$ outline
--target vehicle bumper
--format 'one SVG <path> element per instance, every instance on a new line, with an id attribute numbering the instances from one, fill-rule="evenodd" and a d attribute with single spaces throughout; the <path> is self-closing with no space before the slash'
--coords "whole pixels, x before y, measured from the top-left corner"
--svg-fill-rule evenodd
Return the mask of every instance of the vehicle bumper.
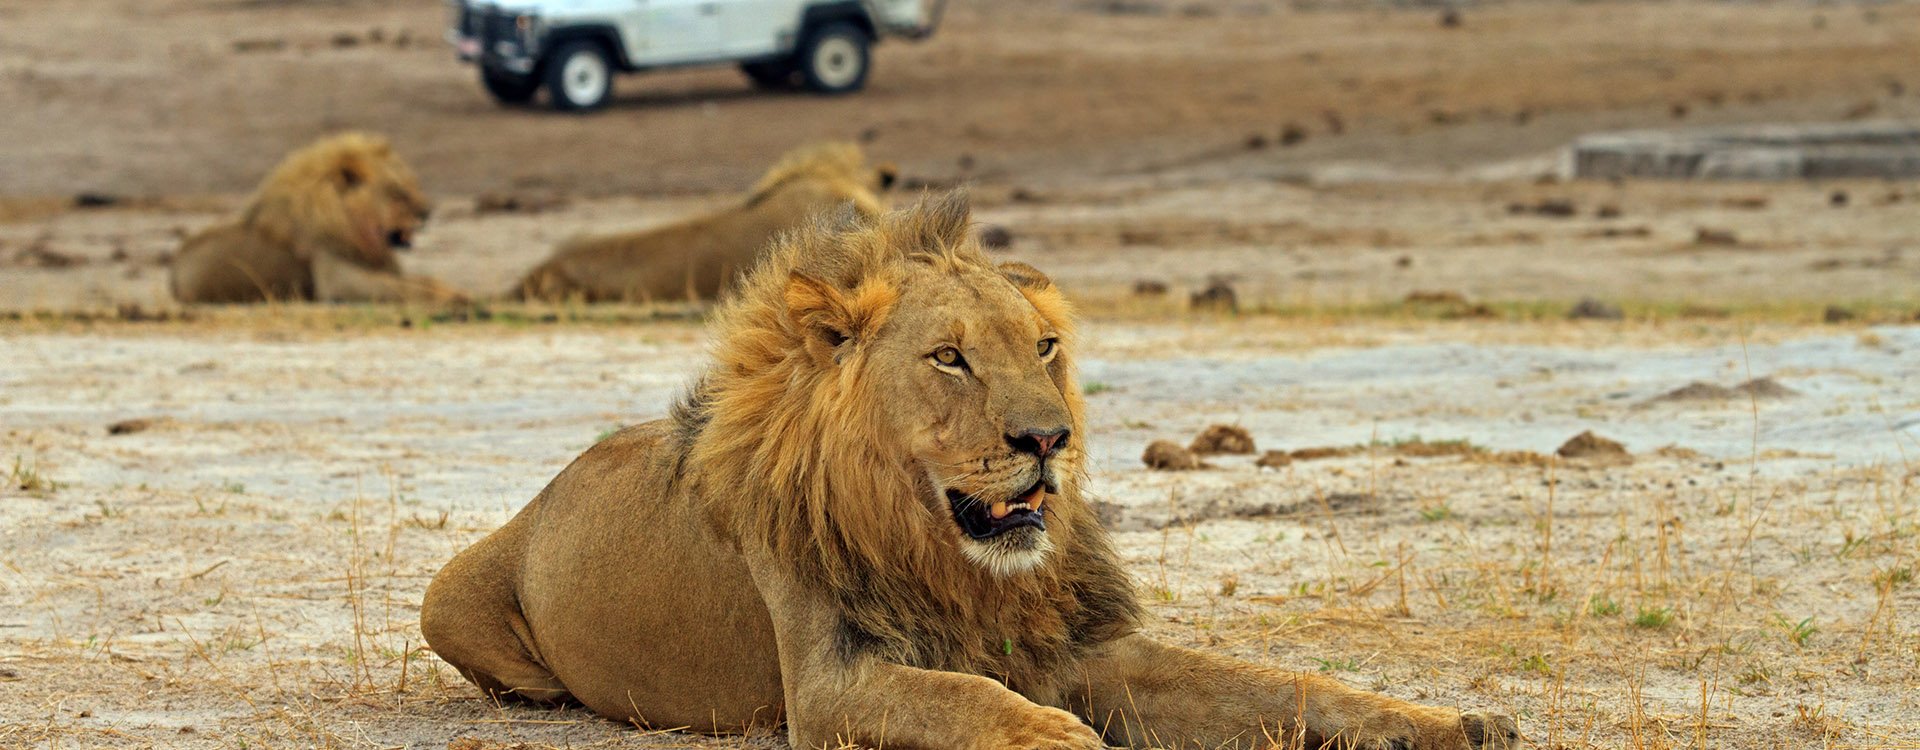
<path id="1" fill-rule="evenodd" d="M 538 59 L 538 31 L 529 33 L 518 26 L 519 16 L 489 5 L 473 5 L 457 1 L 454 5 L 454 22 L 446 37 L 460 61 L 479 64 L 487 68 L 521 74 L 532 74 Z"/>

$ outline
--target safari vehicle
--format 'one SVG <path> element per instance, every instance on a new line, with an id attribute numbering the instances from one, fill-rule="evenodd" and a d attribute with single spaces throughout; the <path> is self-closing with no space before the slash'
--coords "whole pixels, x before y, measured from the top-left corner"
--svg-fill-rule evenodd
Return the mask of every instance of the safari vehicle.
<path id="1" fill-rule="evenodd" d="M 447 36 L 463 61 L 477 63 L 483 85 L 501 104 L 526 104 L 544 87 L 554 108 L 568 112 L 601 108 L 611 97 L 613 74 L 715 64 L 737 64 L 756 86 L 771 89 L 803 87 L 822 94 L 844 94 L 863 88 L 871 66 L 870 47 L 884 38 L 924 39 L 932 34 L 944 10 L 945 0 L 450 0 L 453 24 Z"/>

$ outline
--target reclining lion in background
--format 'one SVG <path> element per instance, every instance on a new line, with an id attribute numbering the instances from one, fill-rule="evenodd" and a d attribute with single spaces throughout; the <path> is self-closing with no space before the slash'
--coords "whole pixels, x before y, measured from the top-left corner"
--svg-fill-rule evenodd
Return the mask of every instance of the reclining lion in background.
<path id="1" fill-rule="evenodd" d="M 422 611 L 422 632 L 437 654 L 492 695 L 549 703 L 576 701 L 605 716 L 652 726 L 727 732 L 784 723 L 792 746 L 952 748 L 1265 747 L 1269 738 L 1369 748 L 1511 748 L 1519 742 L 1512 719 L 1417 705 L 1357 690 L 1326 677 L 1292 673 L 1158 642 L 1136 633 L 1141 615 L 1132 584 L 1082 494 L 1087 456 L 1083 402 L 1074 378 L 1075 326 L 1062 293 L 1042 273 L 1021 264 L 992 265 L 971 237 L 965 196 L 952 195 L 874 220 L 849 212 L 781 240 L 715 315 L 712 364 L 666 419 L 628 428 L 586 451 L 512 520 L 453 559 L 429 584 Z"/>
<path id="2" fill-rule="evenodd" d="M 344 133 L 318 141 L 290 154 L 263 181 L 237 221 L 211 227 L 188 238 L 172 263 L 170 277 L 171 294 L 182 303 L 240 303 L 272 300 L 365 301 L 454 301 L 462 295 L 430 278 L 404 276 L 394 252 L 408 247 L 430 209 L 413 172 L 392 150 L 386 139 L 362 133 Z"/>
<path id="3" fill-rule="evenodd" d="M 849 143 L 822 143 L 789 151 L 766 173 L 740 204 L 715 213 L 657 228 L 622 234 L 576 237 L 561 244 L 550 258 L 529 272 L 510 294 L 513 298 L 557 301 L 576 297 L 591 302 L 618 301 L 682 301 L 714 298 L 739 275 L 745 273 L 777 233 L 803 226 L 816 215 L 850 201 L 862 215 L 875 216 L 884 210 L 878 194 L 893 184 L 892 166 L 868 167 L 859 146 Z"/>

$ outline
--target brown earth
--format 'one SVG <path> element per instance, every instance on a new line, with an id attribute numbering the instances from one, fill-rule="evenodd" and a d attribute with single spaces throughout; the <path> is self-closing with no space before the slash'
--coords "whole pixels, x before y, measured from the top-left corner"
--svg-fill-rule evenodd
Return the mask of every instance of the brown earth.
<path id="1" fill-rule="evenodd" d="M 772 737 L 708 739 L 620 727 L 582 713 L 489 705 L 423 646 L 416 627 L 421 590 L 438 565 L 512 515 L 565 462 L 610 428 L 659 416 L 701 359 L 701 330 L 678 309 L 487 306 L 455 311 L 366 308 L 179 309 L 165 298 L 165 263 L 184 234 L 220 219 L 286 150 L 343 127 L 388 132 L 441 203 L 408 267 L 490 296 L 570 234 L 657 225 L 729 199 L 781 152 L 802 141 L 848 137 L 901 166 L 912 188 L 971 183 L 983 222 L 1004 230 L 1005 257 L 1035 264 L 1065 286 L 1087 318 L 1084 359 L 1099 506 L 1154 612 L 1154 634 L 1419 700 L 1514 713 L 1538 748 L 1920 747 L 1919 394 L 1918 183 L 1612 184 L 1552 180 L 1554 150 L 1582 132 L 1627 127 L 1920 116 L 1920 4 L 1520 2 L 1452 9 L 1322 0 L 955 1 L 949 25 L 927 44 L 883 44 L 870 91 L 840 100 L 752 92 L 735 70 L 696 70 L 623 79 L 615 106 L 589 118 L 495 107 L 439 40 L 442 6 L 430 0 L 0 0 L 0 428 L 0 747 L 784 747 Z M 1244 426 L 1273 457 L 1218 456 L 1209 471 L 1154 472 L 1141 462 L 1150 442 L 1218 423 Z M 1801 396 L 1662 405 L 1648 403 L 1688 383 L 1774 383 Z M 1633 463 L 1561 460 L 1553 447 L 1587 429 L 1632 445 Z M 1619 320 L 1567 320 L 1587 297 L 1619 309 Z M 1189 310 L 1192 295 L 1219 283 L 1233 302 Z"/>

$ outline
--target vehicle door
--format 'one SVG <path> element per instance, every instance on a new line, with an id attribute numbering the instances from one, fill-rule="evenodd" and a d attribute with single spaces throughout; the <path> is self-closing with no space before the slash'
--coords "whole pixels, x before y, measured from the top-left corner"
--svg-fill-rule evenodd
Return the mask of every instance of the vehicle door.
<path id="1" fill-rule="evenodd" d="M 635 0 L 636 10 L 628 14 L 621 32 L 629 47 L 628 54 L 636 65 L 649 66 L 703 61 L 723 56 L 721 19 L 718 0 Z"/>
<path id="2" fill-rule="evenodd" d="M 726 51 L 732 57 L 746 59 L 790 53 L 797 43 L 795 36 L 805 3 L 801 0 L 714 0 L 718 3 Z"/>

